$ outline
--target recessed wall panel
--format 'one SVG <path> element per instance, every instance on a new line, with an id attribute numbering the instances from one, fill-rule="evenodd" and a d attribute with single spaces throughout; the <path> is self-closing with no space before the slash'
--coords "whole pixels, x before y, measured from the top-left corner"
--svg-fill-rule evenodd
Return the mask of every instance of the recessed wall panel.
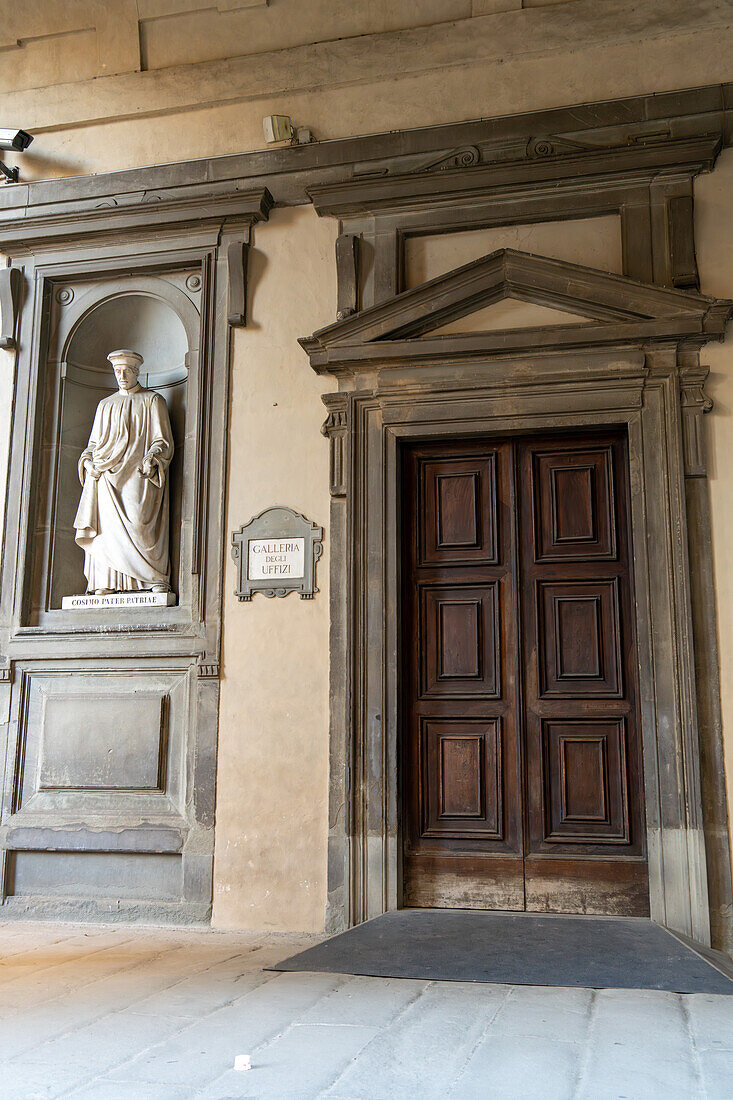
<path id="1" fill-rule="evenodd" d="M 159 790 L 164 776 L 166 731 L 167 695 L 159 692 L 129 691 L 96 696 L 80 692 L 47 693 L 44 697 L 42 715 L 39 790 L 67 789 L 112 790 Z"/>
<path id="2" fill-rule="evenodd" d="M 77 668 L 71 672 L 34 666 L 22 670 L 14 694 L 18 736 L 12 825 L 23 825 L 27 815 L 66 818 L 70 813 L 83 822 L 89 814 L 109 826 L 120 820 L 128 828 L 136 819 L 142 823 L 149 815 L 180 818 L 184 808 L 181 803 L 185 760 L 188 670 Z"/>
<path id="3" fill-rule="evenodd" d="M 182 856 L 151 853 L 93 852 L 51 852 L 30 850 L 10 853 L 10 872 L 8 876 L 8 896 L 152 900 L 173 901 L 182 899 Z"/>

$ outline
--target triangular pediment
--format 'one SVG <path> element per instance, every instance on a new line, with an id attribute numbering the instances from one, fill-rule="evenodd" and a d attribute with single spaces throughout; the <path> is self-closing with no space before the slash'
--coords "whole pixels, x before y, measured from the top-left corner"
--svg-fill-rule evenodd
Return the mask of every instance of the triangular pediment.
<path id="1" fill-rule="evenodd" d="M 587 318 L 580 314 L 530 302 L 516 297 L 508 296 L 453 320 L 419 339 L 462 333 L 474 333 L 564 325 L 586 324 Z"/>
<path id="2" fill-rule="evenodd" d="M 322 329 L 301 341 L 316 370 L 336 369 L 338 365 L 398 360 L 486 355 L 519 350 L 608 345 L 678 339 L 705 341 L 721 337 L 733 305 L 695 293 L 641 283 L 629 278 L 562 261 L 503 248 Z M 541 323 L 518 323 L 514 304 L 526 303 L 541 312 Z M 490 320 L 494 306 L 499 324 Z"/>

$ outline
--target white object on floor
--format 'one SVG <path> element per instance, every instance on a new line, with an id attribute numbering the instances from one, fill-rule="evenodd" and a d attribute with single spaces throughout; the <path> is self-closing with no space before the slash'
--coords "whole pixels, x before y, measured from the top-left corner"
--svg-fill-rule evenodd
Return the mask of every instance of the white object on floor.
<path id="1" fill-rule="evenodd" d="M 251 1070 L 251 1056 L 243 1054 L 235 1056 L 234 1066 L 234 1070 L 239 1071 Z"/>

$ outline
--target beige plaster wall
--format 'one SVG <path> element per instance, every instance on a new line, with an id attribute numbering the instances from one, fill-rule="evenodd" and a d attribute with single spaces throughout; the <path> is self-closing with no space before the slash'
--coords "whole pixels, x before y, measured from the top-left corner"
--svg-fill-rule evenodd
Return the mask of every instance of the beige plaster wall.
<path id="1" fill-rule="evenodd" d="M 609 216 L 480 229 L 434 235 L 409 237 L 405 243 L 405 285 L 409 288 L 501 248 L 508 248 L 593 267 L 618 274 L 622 274 L 622 253 L 620 217 Z"/>
<path id="2" fill-rule="evenodd" d="M 317 573 L 319 593 L 314 600 L 253 598 L 252 603 L 239 603 L 234 596 L 234 562 L 226 562 L 213 921 L 217 927 L 320 930 L 324 922 L 328 755 L 328 599 L 329 544 L 327 535 Z M 330 387 L 313 372 L 296 339 L 334 319 L 336 297 L 334 251 L 336 224 L 319 218 L 309 207 L 275 211 L 266 227 L 259 227 L 251 265 L 251 319 L 247 328 L 234 333 L 226 532 L 237 529 L 265 507 L 286 504 L 327 528 L 329 508 L 328 443 L 319 431 L 326 414 L 319 395 Z"/>

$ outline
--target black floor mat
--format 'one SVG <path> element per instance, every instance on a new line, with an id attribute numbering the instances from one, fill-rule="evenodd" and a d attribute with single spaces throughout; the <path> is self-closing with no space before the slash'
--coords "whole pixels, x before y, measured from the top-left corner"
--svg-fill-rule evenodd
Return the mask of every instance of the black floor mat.
<path id="1" fill-rule="evenodd" d="M 273 970 L 324 972 L 390 977 L 532 985 L 646 989 L 688 993 L 733 994 L 733 967 L 728 957 L 677 936 L 652 920 L 457 910 L 404 909 L 384 914 L 279 963 Z"/>

